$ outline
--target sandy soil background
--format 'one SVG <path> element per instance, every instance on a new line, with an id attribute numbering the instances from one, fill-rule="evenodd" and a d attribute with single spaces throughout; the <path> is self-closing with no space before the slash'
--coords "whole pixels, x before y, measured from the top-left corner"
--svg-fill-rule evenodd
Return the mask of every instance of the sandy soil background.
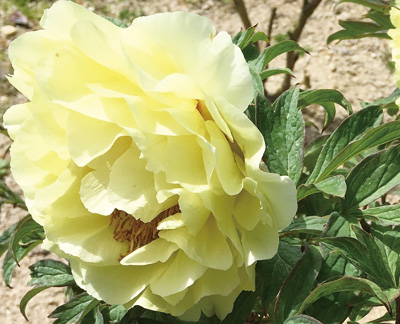
<path id="1" fill-rule="evenodd" d="M 390 59 L 390 52 L 387 41 L 375 39 L 368 39 L 344 41 L 338 44 L 326 45 L 327 36 L 340 29 L 338 20 L 359 19 L 366 10 L 357 4 L 342 4 L 338 6 L 331 0 L 323 0 L 306 25 L 299 43 L 311 53 L 300 58 L 294 70 L 295 78 L 292 83 L 300 83 L 303 87 L 336 89 L 342 92 L 356 109 L 360 109 L 359 100 L 372 101 L 389 95 L 394 89 L 392 73 L 387 66 Z M 232 3 L 228 1 L 211 0 L 127 0 L 87 1 L 81 0 L 80 3 L 100 14 L 119 18 L 128 22 L 136 15 L 147 15 L 159 12 L 180 10 L 194 12 L 210 18 L 219 30 L 225 30 L 234 36 L 242 27 L 242 22 Z M 2 112 L 12 104 L 24 101 L 24 98 L 8 85 L 4 76 L 12 71 L 7 56 L 7 46 L 16 36 L 29 30 L 39 28 L 37 23 L 43 9 L 49 6 L 52 0 L 30 2 L 27 17 L 29 28 L 15 24 L 17 20 L 14 13 L 18 9 L 12 1 L 0 0 L 0 111 Z M 271 9 L 277 7 L 276 16 L 273 22 L 273 36 L 278 36 L 288 31 L 297 19 L 301 6 L 301 0 L 245 0 L 251 24 L 258 24 L 259 30 L 267 31 Z M 30 279 L 28 266 L 43 257 L 55 257 L 37 248 L 21 262 L 21 267 L 15 270 L 15 278 L 12 283 L 13 289 L 9 289 L 1 282 L 0 291 L 0 319 L 2 323 L 26 323 L 18 308 L 20 299 L 30 288 L 24 284 Z M 48 314 L 63 301 L 63 290 L 54 288 L 41 293 L 28 304 L 27 313 L 31 324 L 45 324 L 54 322 L 47 318 Z M 0 216 L 0 233 L 24 215 L 21 211 L 3 207 Z M 305 114 L 318 125 L 322 125 L 323 110 L 311 107 Z M 271 77 L 267 83 L 267 89 L 272 91 L 280 87 L 280 77 Z M 1 145 L 0 156 L 5 150 L 9 142 L 4 138 L 0 138 Z M 346 113 L 339 109 L 336 125 Z M 282 58 L 274 62 L 274 66 L 285 66 Z M 369 319 L 377 317 L 379 310 L 372 314 Z M 8 176 L 7 181 L 12 183 L 12 178 Z M 19 189 L 14 185 L 15 190 Z"/>

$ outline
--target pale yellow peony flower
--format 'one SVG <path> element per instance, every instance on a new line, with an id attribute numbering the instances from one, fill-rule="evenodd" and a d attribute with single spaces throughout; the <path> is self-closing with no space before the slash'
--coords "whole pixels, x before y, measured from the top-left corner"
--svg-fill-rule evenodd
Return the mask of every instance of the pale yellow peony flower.
<path id="1" fill-rule="evenodd" d="M 253 88 L 248 66 L 240 50 L 225 31 L 217 34 L 210 21 L 197 15 L 181 12 L 160 14 L 135 19 L 130 27 L 123 29 L 71 2 L 59 1 L 46 11 L 41 21 L 42 30 L 24 34 L 11 44 L 9 52 L 15 72 L 9 81 L 29 99 L 28 103 L 14 106 L 8 110 L 4 118 L 9 134 L 14 140 L 12 147 L 12 172 L 23 190 L 29 210 L 37 222 L 44 226 L 47 239 L 43 246 L 69 259 L 77 283 L 90 294 L 111 304 L 139 305 L 195 321 L 203 311 L 208 316 L 215 314 L 222 319 L 232 310 L 234 300 L 242 290 L 254 290 L 255 261 L 273 257 L 278 248 L 278 231 L 289 224 L 296 211 L 296 191 L 291 179 L 262 171 L 259 165 L 265 148 L 262 135 L 243 112 L 252 100 Z"/>
<path id="2" fill-rule="evenodd" d="M 398 0 L 396 2 L 397 8 L 393 7 L 390 11 L 390 17 L 391 21 L 395 28 L 388 30 L 388 34 L 392 39 L 389 44 L 392 49 L 392 58 L 395 63 L 395 70 L 394 74 L 397 88 L 400 88 L 400 8 L 400 1 Z M 400 105 L 400 97 L 396 102 L 399 107 Z"/>

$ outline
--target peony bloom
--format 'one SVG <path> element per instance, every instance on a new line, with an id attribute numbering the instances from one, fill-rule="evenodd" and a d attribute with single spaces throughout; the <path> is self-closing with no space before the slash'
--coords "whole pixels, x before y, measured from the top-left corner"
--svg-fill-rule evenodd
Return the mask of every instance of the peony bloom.
<path id="1" fill-rule="evenodd" d="M 390 17 L 391 21 L 395 28 L 388 30 L 388 34 L 392 39 L 389 44 L 392 49 L 392 58 L 395 63 L 395 74 L 394 72 L 397 87 L 400 88 L 400 9 L 393 7 L 390 11 Z M 400 5 L 400 1 L 395 2 L 398 7 Z M 400 106 L 400 101 L 399 99 L 395 102 Z"/>
<path id="2" fill-rule="evenodd" d="M 181 12 L 161 14 L 135 19 L 130 27 L 124 29 L 72 2 L 59 1 L 46 11 L 41 21 L 42 30 L 24 34 L 11 44 L 9 53 L 14 69 L 10 82 L 29 99 L 28 103 L 10 107 L 3 119 L 14 142 L 11 151 L 13 173 L 24 192 L 29 210 L 36 221 L 44 227 L 47 238 L 43 246 L 70 260 L 76 282 L 91 295 L 110 304 L 138 305 L 195 321 L 203 311 L 208 316 L 215 314 L 222 319 L 231 311 L 235 299 L 242 290 L 254 290 L 255 261 L 273 257 L 278 248 L 278 231 L 289 224 L 296 211 L 296 191 L 291 179 L 260 170 L 260 161 L 265 148 L 262 135 L 243 113 L 253 98 L 253 87 L 249 70 L 240 50 L 225 31 L 217 34 L 210 21 L 197 15 Z"/>

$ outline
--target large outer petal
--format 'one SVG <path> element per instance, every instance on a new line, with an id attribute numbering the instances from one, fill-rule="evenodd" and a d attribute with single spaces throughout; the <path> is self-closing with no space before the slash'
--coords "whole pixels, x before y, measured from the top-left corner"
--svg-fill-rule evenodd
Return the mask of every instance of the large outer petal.
<path id="1" fill-rule="evenodd" d="M 213 97 L 219 95 L 224 97 L 241 111 L 246 109 L 253 96 L 253 87 L 248 67 L 239 48 L 232 44 L 230 36 L 226 33 L 221 33 L 217 35 L 212 24 L 208 19 L 192 14 L 179 12 L 154 15 L 134 20 L 131 26 L 127 29 L 127 33 L 132 32 L 153 43 L 164 53 L 168 53 L 172 57 L 171 61 L 186 74 L 192 76 L 207 94 Z M 141 43 L 131 44 L 136 41 L 132 37 L 130 45 L 137 47 Z M 234 63 L 235 68 L 231 69 Z"/>

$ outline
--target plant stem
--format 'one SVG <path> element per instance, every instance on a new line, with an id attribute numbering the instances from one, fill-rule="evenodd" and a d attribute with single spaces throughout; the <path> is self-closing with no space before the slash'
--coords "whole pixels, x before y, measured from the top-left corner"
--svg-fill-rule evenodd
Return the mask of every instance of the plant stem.
<path id="1" fill-rule="evenodd" d="M 400 324 L 400 297 L 398 297 L 395 299 L 396 309 L 396 317 L 395 324 Z"/>
<path id="2" fill-rule="evenodd" d="M 241 18 L 243 24 L 246 30 L 252 26 L 249 18 L 247 12 L 245 5 L 243 1 L 244 0 L 234 0 L 234 3 L 237 10 Z"/>
<path id="3" fill-rule="evenodd" d="M 269 21 L 267 33 L 268 41 L 269 41 L 267 45 L 268 46 L 270 46 L 272 34 L 273 25 L 276 15 L 277 8 L 275 7 L 274 6 L 271 10 Z"/>
<path id="4" fill-rule="evenodd" d="M 302 32 L 305 26 L 307 21 L 321 2 L 323 0 L 303 0 L 303 4 L 301 12 L 298 20 L 296 24 L 292 30 L 288 32 L 289 39 L 297 42 L 300 38 Z M 284 80 L 280 89 L 273 95 L 269 98 L 274 100 L 282 93 L 290 88 L 291 80 L 291 75 L 288 74 L 284 76 Z M 292 70 L 299 57 L 298 52 L 292 52 L 288 52 L 286 62 L 286 67 Z"/>

